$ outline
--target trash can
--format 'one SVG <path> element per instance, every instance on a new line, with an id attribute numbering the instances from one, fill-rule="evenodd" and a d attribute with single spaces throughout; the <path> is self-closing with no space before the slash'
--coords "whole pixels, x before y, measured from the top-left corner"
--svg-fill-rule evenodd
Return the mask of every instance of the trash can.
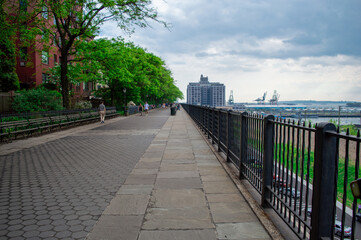
<path id="1" fill-rule="evenodd" d="M 172 107 L 170 109 L 171 111 L 171 115 L 176 115 L 176 107 Z"/>

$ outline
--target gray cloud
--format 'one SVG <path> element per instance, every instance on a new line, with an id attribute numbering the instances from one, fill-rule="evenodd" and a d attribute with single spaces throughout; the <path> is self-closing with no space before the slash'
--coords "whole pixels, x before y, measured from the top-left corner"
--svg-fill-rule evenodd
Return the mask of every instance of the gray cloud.
<path id="1" fill-rule="evenodd" d="M 357 0 L 338 1 L 286 0 L 169 0 L 165 3 L 161 0 L 153 0 L 162 18 L 173 25 L 169 32 L 159 24 L 152 24 L 152 29 L 137 29 L 131 38 L 126 38 L 164 58 L 178 81 L 181 90 L 185 93 L 187 83 L 198 80 L 201 73 L 208 75 L 211 79 L 227 83 L 227 89 L 235 89 L 235 100 L 254 100 L 254 92 L 276 89 L 288 100 L 298 98 L 327 100 L 333 97 L 337 100 L 359 99 L 359 87 L 354 88 L 355 84 L 361 82 L 361 13 L 361 1 Z M 115 26 L 110 23 L 102 27 L 102 35 L 107 36 L 125 35 L 120 30 L 115 32 Z M 338 99 L 329 92 L 339 91 Z M 353 83 L 347 83 L 348 79 L 353 79 Z M 319 87 L 313 87 L 316 81 Z"/>
<path id="2" fill-rule="evenodd" d="M 157 42 L 157 48 L 159 52 L 173 52 L 177 51 L 181 53 L 202 52 L 208 47 L 210 43 L 242 35 L 246 39 L 239 39 L 239 47 L 244 45 L 241 41 L 255 44 L 259 41 L 272 38 L 282 40 L 285 46 L 274 52 L 266 52 L 261 49 L 248 49 L 244 47 L 240 49 L 233 49 L 238 46 L 229 46 L 230 50 L 259 57 L 275 57 L 280 58 L 310 56 L 333 55 L 342 54 L 360 56 L 361 52 L 360 44 L 361 40 L 361 15 L 358 11 L 361 7 L 361 1 L 327 1 L 295 0 L 291 1 L 287 0 L 264 1 L 212 0 L 176 1 L 168 1 L 166 11 L 160 11 L 161 17 L 173 24 L 170 32 L 157 25 L 153 25 L 153 30 L 146 31 L 142 30 L 136 31 L 136 35 L 146 43 Z M 199 53 L 200 58 L 204 56 Z"/>
<path id="3" fill-rule="evenodd" d="M 316 36 L 311 36 L 307 34 L 303 33 L 293 38 L 288 40 L 284 40 L 285 43 L 289 43 L 293 45 L 318 45 L 322 43 L 320 38 L 319 38 Z"/>

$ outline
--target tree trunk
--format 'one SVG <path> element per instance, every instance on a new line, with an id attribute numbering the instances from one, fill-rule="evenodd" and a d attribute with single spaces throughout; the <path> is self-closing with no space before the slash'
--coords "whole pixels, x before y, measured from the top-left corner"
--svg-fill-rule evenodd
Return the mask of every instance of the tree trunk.
<path id="1" fill-rule="evenodd" d="M 68 62 L 68 57 L 66 52 L 62 52 L 61 63 L 61 72 L 60 76 L 61 82 L 62 92 L 63 102 L 63 106 L 67 109 L 71 108 L 70 107 L 69 90 L 69 83 L 67 74 L 68 72 L 67 66 Z"/>

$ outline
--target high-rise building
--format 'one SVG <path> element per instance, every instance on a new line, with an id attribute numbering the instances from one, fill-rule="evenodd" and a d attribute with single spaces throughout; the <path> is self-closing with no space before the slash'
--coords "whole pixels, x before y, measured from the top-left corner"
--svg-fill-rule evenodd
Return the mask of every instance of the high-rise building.
<path id="1" fill-rule="evenodd" d="M 221 106 L 225 106 L 225 85 L 217 82 L 213 82 L 213 83 L 208 81 L 208 77 L 201 76 L 199 82 L 189 83 L 187 87 L 187 103 L 194 105 L 203 105 L 215 107 Z"/>

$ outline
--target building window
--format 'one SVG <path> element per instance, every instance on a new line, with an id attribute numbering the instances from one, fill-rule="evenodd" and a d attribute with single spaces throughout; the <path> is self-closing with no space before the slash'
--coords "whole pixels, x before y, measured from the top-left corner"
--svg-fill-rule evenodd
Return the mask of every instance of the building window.
<path id="1" fill-rule="evenodd" d="M 42 51 L 42 63 L 45 64 L 49 64 L 49 53 L 46 51 Z"/>
<path id="2" fill-rule="evenodd" d="M 56 19 L 57 18 L 53 17 L 53 24 L 56 25 Z"/>
<path id="3" fill-rule="evenodd" d="M 46 37 L 47 33 L 45 29 L 43 29 L 42 32 L 42 38 L 43 40 L 47 38 Z"/>
<path id="4" fill-rule="evenodd" d="M 85 82 L 83 82 L 83 90 L 88 91 L 89 89 L 89 83 Z"/>
<path id="5" fill-rule="evenodd" d="M 48 83 L 49 81 L 49 75 L 44 73 L 42 73 L 42 83 Z"/>
<path id="6" fill-rule="evenodd" d="M 28 55 L 27 51 L 27 47 L 23 47 L 21 48 L 20 49 L 20 66 L 25 66 L 25 61 L 26 63 Z"/>
<path id="7" fill-rule="evenodd" d="M 25 34 L 19 33 L 19 38 L 20 42 L 22 42 L 26 41 L 26 39 Z"/>
<path id="8" fill-rule="evenodd" d="M 58 61 L 57 56 L 58 55 L 54 54 L 54 65 L 56 65 Z"/>
<path id="9" fill-rule="evenodd" d="M 80 83 L 76 83 L 76 91 L 79 92 L 80 90 Z"/>
<path id="10" fill-rule="evenodd" d="M 43 18 L 48 19 L 48 10 L 47 6 L 43 6 L 42 13 Z"/>

